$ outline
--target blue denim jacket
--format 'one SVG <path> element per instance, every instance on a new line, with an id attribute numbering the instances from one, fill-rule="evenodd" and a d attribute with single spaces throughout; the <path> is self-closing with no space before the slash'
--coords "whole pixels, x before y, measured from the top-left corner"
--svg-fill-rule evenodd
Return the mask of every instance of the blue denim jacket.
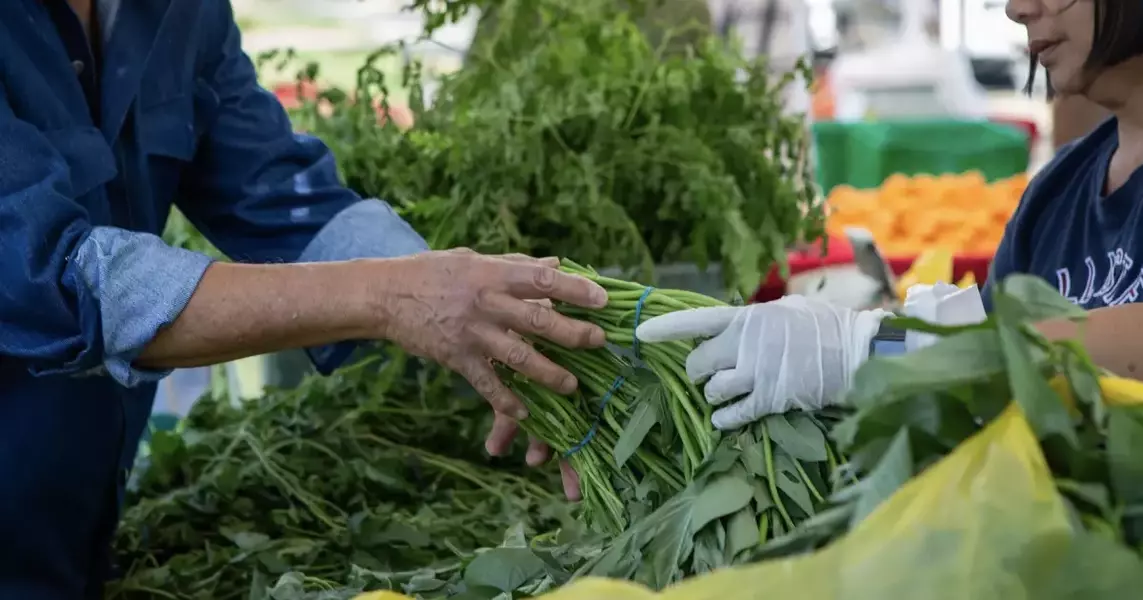
<path id="1" fill-rule="evenodd" d="M 383 202 L 359 198 L 339 183 L 332 154 L 318 139 L 293 133 L 287 116 L 273 95 L 257 86 L 253 62 L 244 54 L 228 0 L 139 0 L 98 2 L 101 56 L 94 55 L 79 22 L 63 0 L 3 0 L 0 9 L 0 599 L 98 598 L 122 489 L 161 374 L 132 368 L 132 361 L 157 331 L 177 318 L 210 262 L 206 256 L 165 246 L 158 236 L 173 203 L 225 254 L 239 261 L 280 262 L 402 255 L 426 250 L 426 243 Z M 311 351 L 321 371 L 331 370 L 352 348 L 344 345 Z"/>

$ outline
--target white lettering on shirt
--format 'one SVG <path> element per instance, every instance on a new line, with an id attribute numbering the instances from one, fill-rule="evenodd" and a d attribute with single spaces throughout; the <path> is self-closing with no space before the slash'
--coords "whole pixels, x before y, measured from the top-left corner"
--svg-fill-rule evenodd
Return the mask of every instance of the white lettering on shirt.
<path id="1" fill-rule="evenodd" d="M 1106 254 L 1107 270 L 1100 280 L 1100 268 L 1095 259 L 1089 256 L 1084 259 L 1086 273 L 1084 290 L 1077 296 L 1073 294 L 1072 284 L 1073 280 L 1072 274 L 1068 268 L 1056 269 L 1057 287 L 1060 293 L 1073 303 L 1086 308 L 1093 308 L 1101 306 L 1113 306 L 1137 301 L 1143 288 L 1143 272 L 1136 273 L 1134 277 L 1129 277 L 1135 265 L 1133 259 L 1120 247 Z M 1099 288 L 1095 287 L 1097 281 L 1101 282 Z"/>

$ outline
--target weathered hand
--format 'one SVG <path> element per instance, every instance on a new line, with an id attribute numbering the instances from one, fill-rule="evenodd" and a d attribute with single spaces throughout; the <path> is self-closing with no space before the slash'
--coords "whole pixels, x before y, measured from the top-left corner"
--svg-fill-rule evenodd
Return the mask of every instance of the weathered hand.
<path id="1" fill-rule="evenodd" d="M 560 393 L 571 393 L 579 385 L 574 376 L 542 355 L 516 333 L 543 337 L 572 349 L 603 346 L 605 335 L 599 327 L 563 316 L 541 300 L 557 300 L 589 308 L 602 307 L 607 303 L 606 292 L 598 285 L 586 279 L 559 271 L 557 259 L 537 259 L 520 255 L 489 256 L 462 249 L 422 254 L 393 260 L 395 278 L 387 282 L 382 311 L 385 316 L 383 336 L 411 353 L 438 361 L 465 377 L 498 413 L 486 445 L 492 455 L 503 452 L 516 432 L 516 421 L 527 416 L 526 409 L 498 377 L 491 363 L 497 361 Z M 529 463 L 547 459 L 547 450 L 535 443 L 529 450 Z"/>

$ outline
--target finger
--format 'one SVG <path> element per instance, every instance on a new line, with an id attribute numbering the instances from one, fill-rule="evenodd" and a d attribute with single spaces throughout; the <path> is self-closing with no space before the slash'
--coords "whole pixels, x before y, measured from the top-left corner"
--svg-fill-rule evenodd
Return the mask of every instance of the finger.
<path id="1" fill-rule="evenodd" d="M 509 293 L 517 298 L 526 299 L 548 298 L 587 308 L 601 308 L 607 305 L 607 293 L 601 286 L 583 277 L 566 273 L 552 267 L 517 263 L 505 263 L 507 270 L 504 275 Z"/>
<path id="2" fill-rule="evenodd" d="M 495 257 L 513 262 L 530 263 L 537 264 L 551 268 L 558 268 L 560 265 L 560 259 L 557 257 L 548 257 L 538 258 L 518 253 L 511 253 L 507 254 L 499 255 Z"/>
<path id="3" fill-rule="evenodd" d="M 768 414 L 758 403 L 751 402 L 747 399 L 730 405 L 714 412 L 712 416 L 712 424 L 715 428 L 723 431 L 736 429 L 756 421 Z"/>
<path id="4" fill-rule="evenodd" d="M 551 450 L 549 446 L 543 442 L 534 438 L 530 438 L 528 449 L 526 455 L 526 465 L 533 467 L 537 467 L 547 463 L 551 456 Z"/>
<path id="5" fill-rule="evenodd" d="M 537 335 L 569 348 L 590 348 L 603 346 L 606 341 L 605 332 L 598 326 L 564 316 L 549 306 L 545 306 L 537 301 L 526 301 L 504 294 L 488 291 L 477 296 L 477 308 L 501 324 L 515 332 Z"/>
<path id="6" fill-rule="evenodd" d="M 692 382 L 698 382 L 720 371 L 736 368 L 739 341 L 733 336 L 718 336 L 700 343 L 686 358 L 686 372 Z"/>
<path id="7" fill-rule="evenodd" d="M 709 403 L 716 406 L 749 394 L 754 390 L 754 372 L 744 369 L 731 369 L 716 372 L 706 384 L 703 390 L 704 395 Z"/>
<path id="8" fill-rule="evenodd" d="M 577 388 L 578 382 L 572 374 L 547 358 L 525 341 L 511 335 L 507 331 L 497 329 L 491 325 L 475 325 L 472 329 L 482 349 L 493 359 L 560 394 L 569 394 Z M 504 385 L 497 380 L 501 387 Z"/>
<path id="9" fill-rule="evenodd" d="M 485 444 L 485 448 L 489 455 L 496 457 L 504 455 L 508 450 L 518 431 L 518 424 L 516 420 L 506 415 L 499 413 L 495 413 L 494 417 L 493 424 L 486 438 Z"/>
<path id="10" fill-rule="evenodd" d="M 525 407 L 500 379 L 495 371 L 484 357 L 474 356 L 458 367 L 458 371 L 473 387 L 478 393 L 487 400 L 494 410 L 499 414 L 522 420 L 528 418 L 528 413 Z"/>
<path id="11" fill-rule="evenodd" d="M 713 337 L 725 330 L 733 321 L 741 307 L 708 307 L 674 312 L 649 319 L 636 327 L 636 335 L 640 341 L 650 343 Z"/>
<path id="12" fill-rule="evenodd" d="M 567 460 L 560 460 L 561 479 L 565 495 L 569 501 L 576 502 L 580 501 L 582 497 L 581 495 L 580 482 L 578 475 Z"/>

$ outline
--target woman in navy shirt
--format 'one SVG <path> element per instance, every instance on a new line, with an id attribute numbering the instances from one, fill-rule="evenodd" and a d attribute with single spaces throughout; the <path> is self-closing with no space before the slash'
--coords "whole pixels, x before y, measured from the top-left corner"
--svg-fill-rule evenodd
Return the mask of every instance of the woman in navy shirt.
<path id="1" fill-rule="evenodd" d="M 1143 377 L 1143 167 L 1143 4 L 1142 0 L 1008 0 L 1007 15 L 1027 28 L 1030 54 L 1045 69 L 1057 94 L 1084 97 L 1115 115 L 1084 138 L 1062 148 L 1052 162 L 1031 182 L 996 254 L 982 295 L 987 306 L 991 283 L 1016 272 L 1036 275 L 1056 285 L 1062 295 L 1091 312 L 1081 335 L 1096 363 L 1124 377 Z M 841 401 L 858 366 L 874 352 L 895 351 L 878 334 L 884 311 L 852 311 L 792 295 L 775 302 L 736 308 L 703 309 L 674 313 L 647 321 L 636 332 L 644 343 L 709 336 L 687 359 L 687 373 L 695 380 L 709 380 L 704 388 L 708 401 L 722 407 L 713 414 L 714 426 L 730 430 L 767 414 L 795 409 L 814 409 Z M 1050 339 L 1070 339 L 1081 334 L 1070 321 L 1040 323 L 1039 328 Z"/>
<path id="2" fill-rule="evenodd" d="M 1111 112 L 1113 116 L 1084 137 L 1061 148 L 1053 160 L 1033 179 L 997 250 L 983 295 L 987 307 L 990 283 L 1013 273 L 1034 274 L 1056 285 L 1061 294 L 1092 312 L 1085 329 L 1087 347 L 1099 364 L 1124 376 L 1134 376 L 1143 364 L 1143 307 L 1134 306 L 1143 292 L 1143 162 L 1143 34 L 1143 3 L 1117 0 L 1010 0 L 1007 5 L 1008 17 L 1026 27 L 1032 58 L 1043 66 L 1057 95 L 1081 95 Z M 1047 335 L 1063 337 L 1073 333 L 1071 324 L 1054 323 L 1041 326 Z"/>

